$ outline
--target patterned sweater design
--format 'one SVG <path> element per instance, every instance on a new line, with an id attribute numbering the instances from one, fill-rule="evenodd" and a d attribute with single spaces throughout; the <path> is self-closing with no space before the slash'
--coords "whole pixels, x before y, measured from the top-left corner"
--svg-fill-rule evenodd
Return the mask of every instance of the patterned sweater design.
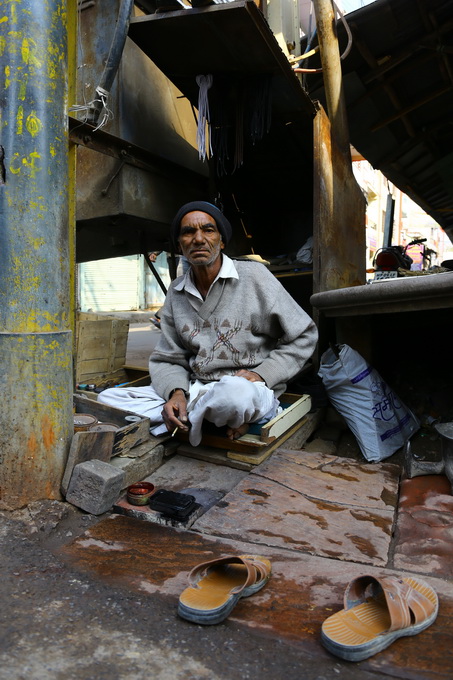
<path id="1" fill-rule="evenodd" d="M 218 279 L 198 312 L 191 304 L 184 291 L 174 291 L 174 281 L 169 290 L 161 314 L 162 335 L 150 359 L 150 373 L 154 388 L 164 399 L 168 399 L 170 392 L 177 387 L 188 389 L 190 381 L 197 379 L 203 382 L 218 380 L 225 375 L 233 375 L 242 368 L 256 371 L 278 397 L 284 390 L 288 380 L 298 374 L 314 351 L 317 340 L 317 329 L 312 320 L 287 292 L 277 279 L 260 262 L 234 261 L 240 279 Z"/>

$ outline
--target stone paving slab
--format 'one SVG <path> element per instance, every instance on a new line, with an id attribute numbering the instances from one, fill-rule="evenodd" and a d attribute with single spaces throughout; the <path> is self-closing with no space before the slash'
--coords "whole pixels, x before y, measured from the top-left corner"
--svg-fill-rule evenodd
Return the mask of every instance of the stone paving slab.
<path id="1" fill-rule="evenodd" d="M 395 568 L 412 570 L 453 580 L 453 496 L 451 492 L 451 485 L 447 477 L 442 475 L 428 475 L 405 480 L 401 483 L 400 500 L 397 524 L 394 563 Z"/>
<path id="2" fill-rule="evenodd" d="M 400 467 L 389 463 L 382 463 L 373 465 L 339 457 L 321 452 L 298 451 L 280 448 L 272 461 L 262 464 L 259 468 L 254 470 L 254 474 L 270 479 L 290 488 L 296 479 L 300 479 L 302 491 L 308 496 L 334 502 L 385 510 L 394 510 L 397 504 Z"/>
<path id="3" fill-rule="evenodd" d="M 198 563 L 229 554 L 263 554 L 272 561 L 273 575 L 265 588 L 253 596 L 240 601 L 222 626 L 243 626 L 263 635 L 264 644 L 276 645 L 279 639 L 298 646 L 313 658 L 324 660 L 332 658 L 320 643 L 320 631 L 323 620 L 341 608 L 344 590 L 350 579 L 365 574 L 380 575 L 395 573 L 389 570 L 303 554 L 299 552 L 218 538 L 156 525 L 127 517 L 114 515 L 91 528 L 71 544 L 59 549 L 58 557 L 75 568 L 130 591 L 168 597 L 170 613 L 177 617 L 176 609 L 179 595 L 186 586 L 188 573 Z M 401 639 L 379 654 L 354 666 L 366 671 L 373 671 L 408 680 L 449 680 L 453 675 L 453 657 L 450 652 L 453 634 L 453 585 L 446 580 L 424 577 L 438 592 L 441 604 L 437 620 L 431 627 L 417 636 Z M 351 673 L 351 663 L 335 659 L 335 672 Z M 199 627 L 200 634 L 209 640 L 209 627 Z"/>
<path id="4" fill-rule="evenodd" d="M 202 533 L 253 542 L 262 545 L 286 548 L 317 555 L 379 566 L 387 566 L 397 497 L 400 469 L 390 464 L 359 464 L 354 461 L 319 453 L 294 451 L 279 449 L 270 461 L 258 466 L 217 504 L 194 523 L 193 529 Z"/>

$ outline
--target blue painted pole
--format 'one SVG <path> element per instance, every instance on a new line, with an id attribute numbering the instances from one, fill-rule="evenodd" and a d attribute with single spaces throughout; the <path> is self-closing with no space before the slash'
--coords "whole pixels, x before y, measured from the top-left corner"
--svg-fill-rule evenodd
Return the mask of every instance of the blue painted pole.
<path id="1" fill-rule="evenodd" d="M 67 105 L 68 77 L 68 29 L 66 0 L 0 0 L 0 140 L 0 388 L 2 393 L 0 424 L 0 509 L 16 509 L 38 499 L 60 498 L 60 487 L 72 431 L 72 391 L 71 273 L 74 266 L 69 224 Z"/>

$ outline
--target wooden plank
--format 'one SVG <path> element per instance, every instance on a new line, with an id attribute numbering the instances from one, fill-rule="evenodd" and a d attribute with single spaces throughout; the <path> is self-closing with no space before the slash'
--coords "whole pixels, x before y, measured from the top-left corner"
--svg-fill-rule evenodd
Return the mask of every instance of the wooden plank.
<path id="1" fill-rule="evenodd" d="M 118 425 L 119 429 L 114 433 L 115 438 L 112 455 L 114 456 L 123 454 L 130 449 L 148 440 L 151 436 L 149 432 L 150 424 L 149 418 L 141 418 L 138 422 L 128 423 L 124 418 L 129 415 L 137 415 L 130 412 L 115 408 L 75 393 L 73 397 L 77 413 L 88 413 L 95 416 L 99 422 L 109 422 Z"/>
<path id="2" fill-rule="evenodd" d="M 76 324 L 76 379 L 77 383 L 90 382 L 101 383 L 107 380 L 117 378 L 121 382 L 121 376 L 116 376 L 117 372 L 121 372 L 125 362 L 129 327 L 129 321 L 125 319 L 120 319 L 93 314 L 78 314 Z"/>
<path id="3" fill-rule="evenodd" d="M 228 451 L 227 455 L 228 459 L 233 460 L 250 463 L 254 465 L 257 465 L 263 462 L 291 436 L 297 432 L 299 428 L 303 426 L 307 419 L 306 415 L 303 419 L 295 424 L 271 444 L 257 454 L 250 454 L 233 451 Z"/>
<path id="4" fill-rule="evenodd" d="M 247 434 L 235 440 L 230 440 L 225 436 L 210 434 L 203 434 L 201 442 L 202 446 L 214 447 L 225 450 L 229 450 L 234 446 L 234 450 L 246 452 L 257 452 L 268 445 L 266 443 L 261 441 L 259 436 Z M 175 436 L 179 441 L 185 442 L 189 441 L 189 433 L 178 432 Z"/>
<path id="5" fill-rule="evenodd" d="M 288 407 L 281 413 L 262 427 L 260 438 L 262 442 L 270 443 L 282 435 L 296 422 L 300 421 L 311 409 L 311 397 L 308 395 L 304 395 Z"/>
<path id="6" fill-rule="evenodd" d="M 318 421 L 315 414 L 309 414 L 296 423 L 289 429 L 277 440 L 270 444 L 264 446 L 259 450 L 254 453 L 239 452 L 235 450 L 228 450 L 226 454 L 222 449 L 204 446 L 194 447 L 184 444 L 178 447 L 177 453 L 183 455 L 197 459 L 250 471 L 254 467 L 268 459 L 272 453 L 291 437 L 303 430 L 306 434 L 305 441 L 312 432 Z M 235 443 L 228 440 L 230 445 Z"/>
<path id="7" fill-rule="evenodd" d="M 200 446 L 196 447 L 193 447 L 187 444 L 182 444 L 177 447 L 176 454 L 196 459 L 241 470 L 250 471 L 254 466 L 250 463 L 232 460 L 227 457 L 224 451 L 214 448 Z"/>
<path id="8" fill-rule="evenodd" d="M 65 470 L 61 485 L 62 494 L 66 495 L 69 484 L 75 465 L 94 459 L 100 460 L 104 462 L 109 462 L 112 455 L 115 436 L 115 432 L 111 431 L 101 432 L 88 432 L 76 432 L 72 439 Z"/>

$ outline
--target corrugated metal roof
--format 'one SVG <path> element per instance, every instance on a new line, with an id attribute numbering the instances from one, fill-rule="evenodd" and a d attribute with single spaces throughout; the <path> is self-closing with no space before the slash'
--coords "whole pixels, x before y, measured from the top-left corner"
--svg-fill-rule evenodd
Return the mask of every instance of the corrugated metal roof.
<path id="1" fill-rule="evenodd" d="M 453 0 L 377 0 L 375 2 L 347 15 L 347 21 L 353 36 L 352 49 L 342 63 L 351 144 L 375 167 L 382 171 L 386 177 L 414 200 L 445 229 L 449 237 L 453 238 Z M 322 74 L 308 74 L 306 78 L 306 87 L 311 97 L 324 103 Z M 347 39 L 344 27 L 340 22 L 338 28 L 340 51 L 344 49 Z M 321 66 L 317 55 L 308 62 L 304 60 L 302 66 L 312 68 Z"/>

